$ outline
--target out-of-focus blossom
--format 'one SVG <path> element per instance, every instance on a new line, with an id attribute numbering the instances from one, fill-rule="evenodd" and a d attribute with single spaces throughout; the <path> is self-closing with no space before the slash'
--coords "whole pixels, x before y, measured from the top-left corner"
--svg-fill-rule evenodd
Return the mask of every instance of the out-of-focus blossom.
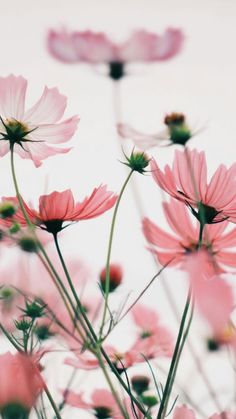
<path id="1" fill-rule="evenodd" d="M 229 218 L 229 221 L 236 222 L 236 166 L 235 162 L 228 170 L 222 163 L 212 177 L 209 183 L 207 181 L 207 166 L 204 152 L 199 152 L 196 150 L 190 150 L 186 148 L 183 152 L 176 150 L 172 170 L 167 164 L 162 172 L 154 159 L 151 162 L 151 168 L 153 177 L 159 187 L 175 198 L 191 207 L 193 213 L 200 222 L 204 224 L 209 224 L 221 221 Z"/>
<path id="2" fill-rule="evenodd" d="M 57 88 L 51 88 L 45 87 L 42 95 L 36 104 L 27 111 L 25 111 L 25 98 L 27 86 L 27 82 L 23 77 L 11 75 L 5 78 L 0 77 L 0 156 L 4 156 L 11 148 L 23 158 L 32 159 L 36 167 L 41 165 L 44 159 L 55 154 L 68 152 L 71 148 L 64 148 L 52 147 L 47 144 L 60 144 L 69 141 L 76 130 L 79 118 L 75 116 L 60 122 L 66 107 L 67 101 L 66 97 L 60 94 Z"/>
<path id="3" fill-rule="evenodd" d="M 123 271 L 121 265 L 112 263 L 109 267 L 109 292 L 112 292 L 121 284 L 123 276 Z M 100 279 L 100 283 L 103 291 L 105 292 L 106 288 L 106 268 L 103 268 L 100 273 L 99 277 Z"/>
<path id="4" fill-rule="evenodd" d="M 194 412 L 190 409 L 185 406 L 180 406 L 182 407 L 176 407 L 174 411 L 173 418 L 174 419 L 196 419 L 196 416 Z"/>
<path id="5" fill-rule="evenodd" d="M 168 233 L 163 230 L 146 217 L 143 221 L 143 231 L 147 240 L 152 246 L 150 249 L 156 256 L 162 265 L 169 264 L 172 266 L 182 263 L 190 253 L 198 249 L 199 245 L 199 232 L 200 226 L 198 222 L 194 224 L 190 217 L 188 209 L 181 202 L 171 198 L 170 202 L 163 203 L 163 208 L 166 220 L 174 233 L 174 235 Z M 236 267 L 236 253 L 233 251 L 236 245 L 236 227 L 229 232 L 225 232 L 229 224 L 227 221 L 221 223 L 208 225 L 204 226 L 203 236 L 201 242 L 201 247 L 207 250 L 211 256 L 215 264 L 215 268 L 218 273 L 223 271 L 222 266 Z"/>
<path id="6" fill-rule="evenodd" d="M 174 144 L 178 144 L 185 145 L 188 140 L 194 135 L 187 123 L 184 115 L 179 113 L 173 113 L 166 116 L 164 120 L 165 125 L 167 126 L 165 130 L 155 134 L 147 134 L 138 131 L 127 124 L 123 123 L 118 123 L 117 126 L 118 134 L 123 138 L 127 139 L 131 139 L 137 148 L 144 151 L 156 146 L 168 146 Z"/>
<path id="7" fill-rule="evenodd" d="M 230 321 L 230 316 L 234 307 L 234 300 L 233 291 L 230 285 L 222 278 L 218 276 L 214 276 L 210 278 L 206 277 L 205 273 L 208 265 L 209 265 L 209 256 L 207 252 L 203 250 L 193 253 L 186 259 L 185 268 L 189 276 L 191 286 L 193 293 L 194 299 L 199 310 L 203 317 L 207 320 L 211 327 L 215 337 L 222 335 Z M 235 332 L 231 337 L 235 343 Z M 228 342 L 230 344 L 230 338 Z"/>
<path id="8" fill-rule="evenodd" d="M 27 415 L 36 402 L 37 398 L 44 388 L 44 383 L 41 377 L 38 366 L 32 358 L 24 354 L 18 353 L 14 355 L 8 352 L 0 356 L 0 380 L 1 384 L 0 391 L 0 411 L 3 417 L 21 418 L 28 417 Z"/>
<path id="9" fill-rule="evenodd" d="M 58 31 L 50 30 L 47 41 L 49 51 L 54 57 L 63 62 L 68 63 L 84 62 L 92 64 L 105 63 L 110 64 L 110 76 L 114 79 L 119 79 L 124 75 L 123 64 L 130 62 L 148 62 L 163 61 L 171 58 L 177 54 L 181 50 L 184 39 L 184 35 L 180 29 L 168 28 L 163 35 L 159 35 L 143 30 L 139 30 L 133 33 L 126 42 L 119 44 L 113 42 L 103 33 L 96 33 L 91 31 L 77 32 L 69 32 L 63 29 Z"/>
<path id="10" fill-rule="evenodd" d="M 63 229 L 63 223 L 66 221 L 71 222 L 84 220 L 96 217 L 102 214 L 113 207 L 117 199 L 113 192 L 107 191 L 107 186 L 103 185 L 95 188 L 90 196 L 85 198 L 82 202 L 75 203 L 71 190 L 66 190 L 62 192 L 53 192 L 48 195 L 44 195 L 39 198 L 39 210 L 37 211 L 29 207 L 24 201 L 25 210 L 29 218 L 32 223 L 39 226 L 43 229 L 55 234 Z M 22 226 L 26 226 L 26 221 L 19 206 L 18 209 L 10 221 L 18 221 Z M 15 197 L 3 198 L 17 204 L 17 200 Z M 9 220 L 3 220 L 2 223 L 9 224 Z"/>
<path id="11" fill-rule="evenodd" d="M 124 417 L 121 413 L 111 392 L 107 390 L 103 389 L 98 389 L 93 391 L 90 401 L 86 401 L 84 397 L 83 393 L 76 393 L 71 391 L 66 392 L 66 403 L 74 407 L 77 407 L 81 409 L 89 410 L 98 418 L 104 418 L 121 419 Z M 131 406 L 130 399 L 127 398 L 123 400 L 123 405 L 130 417 L 133 417 L 133 411 Z M 139 412 L 135 406 L 136 416 L 139 419 L 144 418 L 140 411 Z"/>
<path id="12" fill-rule="evenodd" d="M 231 412 L 227 411 L 225 411 L 218 414 L 215 414 L 209 417 L 209 419 L 236 419 L 236 413 Z"/>

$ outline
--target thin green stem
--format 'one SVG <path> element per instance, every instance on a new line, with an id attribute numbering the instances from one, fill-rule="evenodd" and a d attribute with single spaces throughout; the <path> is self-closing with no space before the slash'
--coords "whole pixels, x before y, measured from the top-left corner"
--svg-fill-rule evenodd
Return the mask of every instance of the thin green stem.
<path id="1" fill-rule="evenodd" d="M 174 373 L 176 368 L 176 364 L 178 361 L 178 356 L 179 350 L 181 346 L 181 341 L 183 336 L 185 324 L 190 304 L 191 298 L 191 291 L 189 290 L 182 317 L 178 334 L 174 351 L 166 382 L 160 406 L 157 417 L 157 419 L 163 419 L 165 416 L 166 406 L 168 402 L 169 397 L 171 388 L 171 384 L 173 385 L 172 381 L 172 377 Z"/>
<path id="2" fill-rule="evenodd" d="M 114 233 L 116 219 L 118 210 L 123 194 L 130 179 L 133 173 L 133 170 L 131 170 L 122 187 L 118 198 L 115 207 L 112 219 L 110 232 L 109 237 L 107 256 L 106 263 L 106 268 L 105 289 L 105 298 L 104 307 L 101 325 L 100 330 L 100 339 L 102 339 L 103 331 L 104 326 L 106 321 L 106 317 L 108 306 L 109 291 L 110 281 L 110 261 L 111 257 L 112 245 Z"/>
<path id="3" fill-rule="evenodd" d="M 57 406 L 48 388 L 45 383 L 44 390 L 52 407 L 54 411 L 55 415 L 57 419 L 62 419 L 62 418 L 59 411 Z"/>

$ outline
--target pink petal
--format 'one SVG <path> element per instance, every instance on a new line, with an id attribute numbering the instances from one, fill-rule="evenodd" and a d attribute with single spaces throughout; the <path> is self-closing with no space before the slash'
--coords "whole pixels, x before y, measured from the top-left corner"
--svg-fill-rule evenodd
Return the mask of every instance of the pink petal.
<path id="1" fill-rule="evenodd" d="M 104 185 L 94 189 L 92 193 L 89 197 L 84 199 L 83 203 L 78 203 L 74 212 L 73 219 L 75 220 L 79 220 L 93 218 L 103 213 L 113 207 L 118 198 L 112 193 L 114 192 L 107 191 L 107 186 Z"/>
<path id="2" fill-rule="evenodd" d="M 72 149 L 71 148 L 67 148 L 51 147 L 43 143 L 38 142 L 35 142 L 31 143 L 25 143 L 24 145 L 24 149 L 17 144 L 15 145 L 14 150 L 21 158 L 27 159 L 31 159 L 35 165 L 37 167 L 38 167 L 42 164 L 42 160 L 43 160 L 51 156 L 53 156 L 57 154 L 63 153 L 63 154 L 68 152 Z"/>
<path id="3" fill-rule="evenodd" d="M 132 139 L 132 140 L 136 146 L 137 147 L 141 150 L 146 150 L 152 147 L 155 147 L 161 141 L 163 141 L 157 136 L 159 135 L 151 135 L 145 134 L 134 129 L 130 126 L 127 124 L 118 123 L 120 124 L 117 124 L 117 130 L 119 135 L 123 138 L 127 138 Z"/>
<path id="4" fill-rule="evenodd" d="M 0 116 L 3 118 L 7 118 L 11 119 L 22 120 L 23 114 L 24 116 L 25 97 L 27 85 L 27 81 L 23 77 L 19 76 L 17 77 L 13 75 L 9 75 L 7 78 L 0 77 Z"/>
<path id="5" fill-rule="evenodd" d="M 39 201 L 39 208 L 40 218 L 45 221 L 50 220 L 70 220 L 72 216 L 74 209 L 75 204 L 73 196 L 71 190 L 66 190 L 62 192 L 55 191 L 48 195 L 44 195 L 40 196 Z"/>
<path id="6" fill-rule="evenodd" d="M 145 330 L 150 327 L 154 328 L 154 326 L 159 324 L 159 319 L 158 315 L 155 311 L 155 310 L 150 309 L 141 304 L 137 304 L 131 311 L 131 314 L 136 325 Z"/>
<path id="7" fill-rule="evenodd" d="M 73 63 L 77 62 L 79 58 L 77 49 L 76 48 L 74 42 L 74 34 L 70 33 L 65 30 L 59 31 L 57 32 L 53 30 L 50 30 L 48 36 L 47 43 L 49 51 L 53 56 L 63 62 L 68 63 Z"/>
<path id="8" fill-rule="evenodd" d="M 41 97 L 34 106 L 27 111 L 24 116 L 24 120 L 26 123 L 28 122 L 32 125 L 38 126 L 42 124 L 51 124 L 55 123 L 60 120 L 64 113 L 67 103 L 67 99 L 64 95 L 60 94 L 57 88 L 51 88 L 45 87 L 43 93 Z"/>
<path id="9" fill-rule="evenodd" d="M 48 143 L 57 144 L 61 143 L 66 142 L 73 136 L 78 124 L 79 120 L 79 116 L 74 116 L 60 123 L 56 124 L 43 124 L 38 127 L 28 138 L 32 136 L 34 140 L 43 141 Z"/>
<path id="10" fill-rule="evenodd" d="M 73 39 L 74 45 L 77 52 L 78 60 L 88 62 L 94 64 L 98 63 L 115 61 L 118 58 L 116 54 L 116 47 L 107 37 L 104 33 L 97 33 L 90 31 L 86 31 L 84 32 L 74 32 Z"/>
<path id="11" fill-rule="evenodd" d="M 190 409 L 189 409 L 185 406 L 181 406 L 183 407 L 176 407 L 174 411 L 173 419 L 196 419 L 195 413 Z"/>
<path id="12" fill-rule="evenodd" d="M 143 228 L 143 232 L 148 242 L 163 249 L 170 249 L 177 252 L 184 252 L 184 250 L 180 243 L 180 240 L 172 236 L 161 229 L 150 220 L 148 218 L 144 218 L 142 224 Z"/>
<path id="13" fill-rule="evenodd" d="M 66 403 L 74 407 L 77 407 L 83 409 L 92 409 L 93 407 L 91 403 L 88 403 L 84 401 L 83 397 L 83 393 L 74 393 L 76 392 L 66 390 Z"/>

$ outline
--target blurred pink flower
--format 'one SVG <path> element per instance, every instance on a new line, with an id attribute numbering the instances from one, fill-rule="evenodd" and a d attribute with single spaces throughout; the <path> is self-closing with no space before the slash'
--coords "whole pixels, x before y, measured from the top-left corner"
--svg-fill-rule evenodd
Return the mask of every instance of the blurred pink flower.
<path id="1" fill-rule="evenodd" d="M 176 150 L 172 170 L 167 164 L 163 173 L 153 158 L 151 162 L 152 175 L 159 187 L 175 198 L 191 207 L 193 213 L 199 220 L 204 219 L 204 223 L 214 223 L 229 218 L 229 221 L 236 222 L 236 162 L 228 170 L 222 163 L 216 171 L 208 184 L 207 181 L 207 168 L 206 164 L 205 153 L 194 150 L 190 150 L 186 148 L 183 152 Z"/>
<path id="2" fill-rule="evenodd" d="M 182 407 L 176 407 L 174 411 L 173 418 L 174 419 L 196 419 L 196 416 L 193 410 L 189 409 L 185 406 L 180 406 Z"/>
<path id="3" fill-rule="evenodd" d="M 42 229 L 55 234 L 64 228 L 63 226 L 63 222 L 68 221 L 79 221 L 96 217 L 102 214 L 113 207 L 118 197 L 113 192 L 107 191 L 106 185 L 102 185 L 97 188 L 95 188 L 90 196 L 85 198 L 82 202 L 75 203 L 71 190 L 67 190 L 60 192 L 55 191 L 48 195 L 42 195 L 39 199 L 39 210 L 37 211 L 29 207 L 24 201 L 24 207 L 31 222 L 41 227 Z M 20 208 L 19 208 L 11 219 L 2 220 L 2 224 L 8 225 L 14 221 L 19 222 L 23 227 L 27 224 Z M 14 197 L 2 198 L 17 204 L 17 198 Z"/>
<path id="4" fill-rule="evenodd" d="M 66 392 L 66 402 L 71 406 L 93 411 L 94 415 L 97 417 L 117 419 L 121 419 L 124 417 L 121 413 L 111 392 L 107 390 L 103 389 L 95 389 L 91 395 L 91 400 L 87 402 L 84 398 L 83 393 L 76 393 L 72 391 Z M 128 414 L 133 418 L 133 413 L 130 401 L 131 400 L 127 398 L 123 400 L 124 407 L 127 409 Z M 135 408 L 136 413 L 136 417 L 142 419 L 143 415 Z"/>
<path id="5" fill-rule="evenodd" d="M 236 419 L 236 413 L 231 412 L 227 411 L 225 411 L 218 414 L 215 414 L 209 417 L 209 419 Z"/>
<path id="6" fill-rule="evenodd" d="M 215 336 L 222 335 L 230 320 L 230 316 L 234 307 L 234 300 L 233 291 L 230 285 L 223 279 L 218 276 L 213 276 L 210 278 L 206 277 L 205 273 L 208 265 L 209 265 L 209 256 L 207 252 L 203 250 L 193 253 L 186 259 L 185 268 L 189 276 L 191 286 L 196 304 L 200 312 L 210 325 Z M 235 333 L 233 337 L 235 339 Z"/>
<path id="7" fill-rule="evenodd" d="M 44 384 L 40 374 L 39 369 L 35 361 L 30 357 L 24 354 L 18 353 L 14 355 L 8 352 L 0 356 L 0 380 L 1 384 L 0 393 L 0 413 L 5 412 L 6 414 L 7 409 L 11 409 L 11 406 L 16 408 L 18 407 L 23 409 L 27 412 L 29 412 L 36 402 L 38 395 L 44 390 Z M 16 410 L 16 416 L 13 417 L 18 417 Z"/>
<path id="8" fill-rule="evenodd" d="M 165 217 L 170 227 L 174 231 L 174 236 L 163 230 L 147 218 L 143 218 L 143 232 L 148 242 L 152 245 L 150 249 L 156 256 L 161 264 L 164 265 L 168 263 L 172 266 L 182 263 L 191 252 L 197 250 L 199 239 L 199 222 L 193 223 L 188 210 L 181 202 L 171 198 L 169 203 L 162 203 Z M 223 272 L 222 264 L 231 267 L 236 267 L 236 253 L 228 250 L 234 249 L 236 245 L 236 227 L 229 232 L 225 232 L 229 224 L 227 221 L 216 224 L 206 225 L 203 232 L 202 242 L 201 246 L 209 252 L 213 259 L 218 272 Z"/>
<path id="9" fill-rule="evenodd" d="M 124 63 L 132 61 L 141 61 L 148 62 L 166 60 L 176 55 L 180 50 L 183 44 L 184 36 L 181 29 L 167 28 L 162 36 L 143 30 L 139 30 L 133 33 L 127 41 L 121 44 L 117 44 L 113 42 L 103 33 L 96 33 L 91 31 L 77 32 L 68 32 L 64 29 L 59 31 L 50 30 L 48 36 L 48 47 L 51 54 L 59 60 L 67 63 L 86 62 L 93 64 L 105 62 L 106 63 L 119 62 Z"/>
<path id="10" fill-rule="evenodd" d="M 74 116 L 66 120 L 59 122 L 63 115 L 65 110 L 67 101 L 66 97 L 60 94 L 57 88 L 50 88 L 45 87 L 42 95 L 36 104 L 27 111 L 25 111 L 25 97 L 27 86 L 27 82 L 23 77 L 11 75 L 5 78 L 0 77 L 0 116 L 1 120 L 0 125 L 0 156 L 4 156 L 11 148 L 23 158 L 32 159 L 36 167 L 40 166 L 43 159 L 55 154 L 68 152 L 70 148 L 49 147 L 46 143 L 53 144 L 57 144 L 67 142 L 73 135 L 76 129 L 79 120 L 78 116 Z"/>

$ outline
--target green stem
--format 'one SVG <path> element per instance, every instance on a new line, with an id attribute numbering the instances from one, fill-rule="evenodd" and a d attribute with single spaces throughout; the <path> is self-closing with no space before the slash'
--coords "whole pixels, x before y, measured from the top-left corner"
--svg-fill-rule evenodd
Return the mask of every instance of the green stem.
<path id="1" fill-rule="evenodd" d="M 184 330 L 185 323 L 187 316 L 190 304 L 191 298 L 191 291 L 189 290 L 182 317 L 178 334 L 174 351 L 166 382 L 160 406 L 158 413 L 157 419 L 162 419 L 165 417 L 165 413 L 171 389 L 172 384 L 173 386 L 172 379 L 174 372 L 175 374 L 176 367 L 177 369 L 176 362 L 178 365 L 178 356 L 179 350 L 181 346 L 181 342 Z"/>
<path id="2" fill-rule="evenodd" d="M 101 325 L 100 330 L 100 339 L 102 339 L 103 330 L 106 320 L 106 315 L 108 307 L 109 290 L 110 280 L 110 264 L 112 245 L 115 226 L 116 218 L 119 206 L 121 200 L 126 187 L 133 173 L 133 170 L 131 170 L 122 187 L 118 198 L 115 207 L 112 219 L 111 227 L 109 236 L 108 249 L 106 263 L 106 268 L 105 289 L 105 298 L 104 307 Z"/>
<path id="3" fill-rule="evenodd" d="M 62 418 L 58 409 L 57 405 L 56 405 L 52 396 L 48 388 L 45 383 L 44 390 L 52 407 L 54 411 L 55 415 L 57 419 L 62 419 Z"/>

